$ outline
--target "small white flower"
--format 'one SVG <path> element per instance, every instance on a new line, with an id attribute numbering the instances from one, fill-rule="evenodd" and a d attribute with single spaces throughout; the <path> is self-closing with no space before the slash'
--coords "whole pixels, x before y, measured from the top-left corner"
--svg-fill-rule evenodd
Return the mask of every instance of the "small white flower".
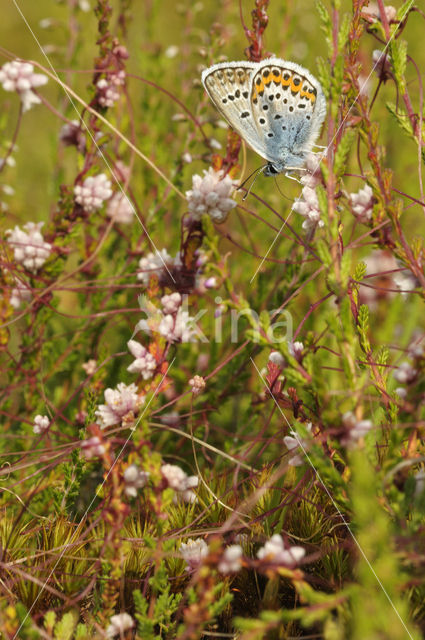
<path id="1" fill-rule="evenodd" d="M 106 632 L 107 637 L 113 637 L 118 635 L 122 636 L 124 632 L 134 627 L 135 625 L 134 621 L 131 616 L 127 613 L 122 613 L 115 615 L 110 618 L 110 625 L 107 627 Z"/>
<path id="2" fill-rule="evenodd" d="M 295 359 L 299 360 L 301 357 L 304 347 L 303 343 L 300 341 L 294 341 L 296 342 L 291 342 L 288 344 L 288 348 L 289 352 Z"/>
<path id="3" fill-rule="evenodd" d="M 176 493 L 175 500 L 176 503 L 180 497 L 185 502 L 191 503 L 196 502 L 197 498 L 193 490 L 197 486 L 199 481 L 197 476 L 188 476 L 181 468 L 176 465 L 165 464 L 161 466 L 161 472 L 169 487 L 173 489 Z"/>
<path id="4" fill-rule="evenodd" d="M 129 224 L 133 221 L 134 213 L 133 207 L 127 196 L 121 192 L 115 192 L 108 202 L 106 210 L 106 215 L 114 220 L 114 222 L 125 224 Z"/>
<path id="5" fill-rule="evenodd" d="M 224 553 L 217 567 L 218 571 L 223 574 L 234 573 L 238 572 L 242 566 L 242 559 L 243 553 L 242 549 L 240 545 L 231 545 L 226 548 Z"/>
<path id="6" fill-rule="evenodd" d="M 95 413 L 100 419 L 101 427 L 104 428 L 121 423 L 122 419 L 130 413 L 135 413 L 140 407 L 144 400 L 143 396 L 139 396 L 137 392 L 137 386 L 133 383 L 128 386 L 121 382 L 117 385 L 117 389 L 113 389 L 109 388 L 105 390 L 104 395 L 106 404 L 100 405 L 98 409 Z"/>
<path id="7" fill-rule="evenodd" d="M 21 280 L 15 277 L 15 284 L 16 286 L 12 289 L 9 302 L 14 309 L 19 309 L 23 302 L 29 302 L 32 298 L 32 290 L 30 286 Z"/>
<path id="8" fill-rule="evenodd" d="M 320 209 L 317 194 L 315 189 L 305 185 L 302 190 L 302 196 L 292 205 L 292 210 L 306 218 L 305 219 L 301 227 L 308 231 L 315 228 L 317 226 L 322 227 L 324 223 L 320 218 Z"/>
<path id="9" fill-rule="evenodd" d="M 372 59 L 374 70 L 379 77 L 384 77 L 388 75 L 391 71 L 391 63 L 390 59 L 389 54 L 381 50 L 374 50 L 372 54 Z"/>
<path id="10" fill-rule="evenodd" d="M 381 20 L 380 10 L 378 6 L 375 2 L 371 2 L 364 11 L 376 20 Z M 395 7 L 389 5 L 384 7 L 384 11 L 387 19 L 389 23 L 395 21 L 397 16 L 397 11 Z"/>
<path id="11" fill-rule="evenodd" d="M 197 567 L 201 564 L 203 558 L 208 555 L 208 546 L 203 539 L 199 538 L 195 540 L 193 539 L 188 539 L 187 543 L 182 543 L 180 546 L 180 552 L 187 564 L 186 571 L 189 571 Z"/>
<path id="12" fill-rule="evenodd" d="M 320 163 L 324 155 L 320 153 L 310 153 L 307 157 L 305 164 L 306 171 L 307 172 L 300 177 L 300 182 L 304 185 L 309 187 L 313 189 L 320 183 L 321 179 Z"/>
<path id="13" fill-rule="evenodd" d="M 169 295 L 164 295 L 161 299 L 161 303 L 163 307 L 163 314 L 173 314 L 177 312 L 182 303 L 182 299 L 180 293 L 176 292 Z"/>
<path id="14" fill-rule="evenodd" d="M 129 340 L 127 345 L 131 353 L 135 358 L 134 362 L 126 369 L 131 373 L 140 373 L 144 380 L 151 378 L 157 366 L 157 363 L 154 357 L 145 347 L 135 340 Z"/>
<path id="15" fill-rule="evenodd" d="M 137 490 L 145 487 L 148 481 L 150 473 L 140 470 L 135 464 L 131 464 L 125 471 L 123 475 L 126 486 L 125 487 L 125 492 L 127 496 L 132 497 L 137 497 Z"/>
<path id="16" fill-rule="evenodd" d="M 408 384 L 414 380 L 417 374 L 417 370 L 409 363 L 406 361 L 400 364 L 398 368 L 394 370 L 394 377 L 399 383 L 404 384 Z"/>
<path id="17" fill-rule="evenodd" d="M 186 152 L 182 155 L 182 159 L 186 164 L 190 164 L 193 160 L 192 156 L 190 153 Z"/>
<path id="18" fill-rule="evenodd" d="M 40 269 L 49 257 L 51 253 L 52 245 L 44 241 L 43 237 L 40 230 L 44 223 L 42 222 L 37 223 L 29 222 L 22 227 L 22 229 L 17 226 L 12 230 L 10 229 L 5 232 L 8 237 L 7 241 L 14 252 L 14 258 L 16 262 L 23 265 L 30 272 L 35 273 Z"/>
<path id="19" fill-rule="evenodd" d="M 105 452 L 105 448 L 98 436 L 91 437 L 93 438 L 82 441 L 81 446 L 82 452 L 87 460 L 91 459 L 94 457 L 98 457 L 102 456 Z"/>
<path id="20" fill-rule="evenodd" d="M 192 189 L 186 192 L 186 196 L 188 200 L 188 209 L 193 220 L 200 220 L 203 214 L 208 214 L 214 222 L 223 222 L 226 218 L 230 210 L 238 205 L 231 197 L 236 185 L 228 175 L 223 177 L 223 171 L 216 172 L 210 167 L 208 171 L 204 171 L 204 178 L 196 174 L 192 178 Z"/>
<path id="21" fill-rule="evenodd" d="M 204 285 L 206 289 L 213 289 L 217 288 L 217 281 L 216 277 L 212 276 L 204 280 Z"/>
<path id="22" fill-rule="evenodd" d="M 81 127 L 81 123 L 77 120 L 72 120 L 72 121 L 65 123 L 60 130 L 59 134 L 59 138 L 62 143 L 67 146 L 76 146 L 80 152 L 84 151 L 86 142 L 86 138 L 84 133 Z"/>
<path id="23" fill-rule="evenodd" d="M 407 297 L 410 291 L 414 290 L 416 288 L 417 284 L 416 280 L 412 273 L 406 269 L 405 269 L 398 272 L 393 275 L 394 284 L 400 291 L 403 298 Z"/>
<path id="24" fill-rule="evenodd" d="M 180 416 L 178 412 L 174 411 L 173 412 L 162 414 L 159 418 L 160 422 L 166 425 L 175 427 L 179 425 L 180 420 Z"/>
<path id="25" fill-rule="evenodd" d="M 274 534 L 257 553 L 258 559 L 278 565 L 282 565 L 291 568 L 297 565 L 305 555 L 305 549 L 300 546 L 294 546 L 285 548 L 283 540 L 279 534 Z"/>
<path id="26" fill-rule="evenodd" d="M 395 392 L 401 399 L 405 399 L 407 396 L 407 391 L 405 388 L 401 387 L 397 387 L 395 390 Z"/>
<path id="27" fill-rule="evenodd" d="M 155 253 L 150 253 L 145 257 L 141 258 L 139 262 L 139 271 L 137 277 L 137 279 L 142 281 L 145 286 L 149 285 L 150 278 L 154 275 L 160 279 L 164 272 L 167 273 L 166 268 L 170 271 L 173 267 L 174 263 L 174 259 L 170 256 L 165 248 Z"/>
<path id="28" fill-rule="evenodd" d="M 272 351 L 269 356 L 268 360 L 280 368 L 284 368 L 286 363 L 284 358 L 282 354 L 280 352 L 276 351 Z"/>
<path id="29" fill-rule="evenodd" d="M 195 375 L 194 377 L 189 380 L 189 384 L 192 388 L 192 392 L 194 396 L 196 396 L 200 394 L 204 389 L 206 385 L 205 379 L 199 375 Z"/>
<path id="30" fill-rule="evenodd" d="M 302 456 L 304 448 L 305 451 L 308 447 L 308 442 L 304 441 L 295 431 L 292 430 L 288 433 L 292 434 L 283 438 L 284 443 L 287 448 L 291 453 L 297 451 L 295 450 L 300 450 L 300 453 L 295 455 L 288 460 L 288 465 L 293 466 L 300 466 L 305 462 Z M 312 423 L 308 423 L 306 429 L 310 435 L 312 431 Z"/>
<path id="31" fill-rule="evenodd" d="M 97 366 L 97 362 L 95 359 L 91 359 L 84 363 L 83 363 L 82 367 L 85 371 L 88 376 L 90 376 L 94 374 L 96 370 Z"/>
<path id="32" fill-rule="evenodd" d="M 104 201 L 108 200 L 112 195 L 111 183 L 103 172 L 95 176 L 90 176 L 85 179 L 82 185 L 76 185 L 74 188 L 74 193 L 76 202 L 81 205 L 86 212 L 91 213 L 97 210 L 102 206 Z"/>
<path id="33" fill-rule="evenodd" d="M 19 94 L 24 112 L 28 111 L 32 106 L 41 102 L 40 98 L 34 93 L 33 89 L 46 84 L 49 79 L 43 74 L 34 73 L 34 68 L 32 64 L 16 60 L 5 63 L 0 69 L 0 83 L 5 91 L 11 92 L 15 91 Z"/>
<path id="34" fill-rule="evenodd" d="M 210 138 L 209 142 L 212 149 L 218 150 L 222 148 L 222 147 L 221 143 L 214 138 Z"/>
<path id="35" fill-rule="evenodd" d="M 349 197 L 353 214 L 360 222 L 365 223 L 369 222 L 372 218 L 373 200 L 373 192 L 370 186 L 367 184 L 356 193 L 349 194 Z"/>
<path id="36" fill-rule="evenodd" d="M 46 416 L 36 415 L 34 419 L 34 423 L 33 430 L 34 434 L 40 434 L 44 432 L 48 429 L 50 422 L 49 418 Z"/>

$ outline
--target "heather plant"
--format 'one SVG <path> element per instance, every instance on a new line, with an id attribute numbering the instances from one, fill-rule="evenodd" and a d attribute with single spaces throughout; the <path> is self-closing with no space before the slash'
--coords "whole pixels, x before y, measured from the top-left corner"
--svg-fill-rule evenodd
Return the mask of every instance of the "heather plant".
<path id="1" fill-rule="evenodd" d="M 5 638 L 76 640 L 111 637 L 144 640 L 319 638 L 364 640 L 422 638 L 425 628 L 424 544 L 425 506 L 424 392 L 425 328 L 423 323 L 425 199 L 423 177 L 425 130 L 423 121 L 424 9 L 412 0 L 392 5 L 364 0 L 220 2 L 135 2 L 131 0 L 42 0 L 29 6 L 13 1 L 3 10 L 10 27 L 2 30 L 0 81 L 1 118 L 1 401 L 0 635 Z M 262 162 L 225 123 L 202 89 L 201 70 L 224 59 L 258 62 L 272 55 L 305 65 L 321 83 L 328 109 L 318 147 L 299 172 L 243 182 Z"/>

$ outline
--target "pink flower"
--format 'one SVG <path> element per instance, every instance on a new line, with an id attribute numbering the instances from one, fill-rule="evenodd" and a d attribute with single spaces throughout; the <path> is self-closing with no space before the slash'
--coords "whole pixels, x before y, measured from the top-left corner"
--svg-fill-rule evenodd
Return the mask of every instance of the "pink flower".
<path id="1" fill-rule="evenodd" d="M 5 63 L 0 69 L 0 82 L 4 90 L 11 92 L 15 91 L 19 94 L 24 112 L 28 111 L 32 106 L 41 102 L 40 98 L 34 93 L 33 89 L 46 84 L 49 79 L 43 74 L 34 73 L 34 66 L 28 62 L 24 62 L 17 60 Z"/>
<path id="2" fill-rule="evenodd" d="M 144 380 L 151 378 L 157 366 L 157 363 L 154 357 L 145 347 L 135 340 L 129 340 L 127 345 L 131 353 L 135 358 L 134 362 L 126 369 L 131 373 L 140 373 Z"/>
<path id="3" fill-rule="evenodd" d="M 206 385 L 205 379 L 199 375 L 195 375 L 194 377 L 189 380 L 189 384 L 192 388 L 192 392 L 194 396 L 196 396 L 200 394 L 204 389 Z"/>
<path id="4" fill-rule="evenodd" d="M 110 625 L 107 627 L 106 632 L 107 637 L 113 637 L 119 635 L 121 638 L 126 631 L 133 628 L 135 625 L 134 621 L 129 614 L 124 612 L 113 616 L 110 619 Z"/>
<path id="5" fill-rule="evenodd" d="M 99 79 L 96 84 L 97 92 L 97 98 L 100 105 L 104 107 L 112 107 L 116 101 L 118 101 L 120 97 L 120 89 L 125 82 L 125 70 L 121 70 L 115 73 L 109 75 L 105 78 Z"/>
<path id="6" fill-rule="evenodd" d="M 349 194 L 349 198 L 354 216 L 361 222 L 366 223 L 370 221 L 372 217 L 373 201 L 373 192 L 370 186 L 366 184 L 365 186 L 356 193 Z"/>
<path id="7" fill-rule="evenodd" d="M 165 464 L 161 466 L 161 472 L 169 487 L 176 491 L 175 502 L 180 498 L 185 502 L 191 503 L 196 502 L 197 498 L 192 489 L 198 486 L 198 476 L 188 476 L 181 468 L 176 465 Z"/>
<path id="8" fill-rule="evenodd" d="M 316 190 L 307 185 L 302 190 L 302 197 L 293 203 L 292 210 L 305 217 L 302 228 L 308 231 L 316 228 L 316 226 L 322 227 L 324 223 L 320 218 L 321 215 Z"/>
<path id="9" fill-rule="evenodd" d="M 289 433 L 291 434 L 283 438 L 284 443 L 287 448 L 291 453 L 298 450 L 301 452 L 295 455 L 288 460 L 288 465 L 293 466 L 301 466 L 304 462 L 302 455 L 304 453 L 303 449 L 306 450 L 308 446 L 308 442 L 306 442 L 298 435 L 296 431 L 291 430 Z M 307 431 L 311 434 L 312 428 L 312 423 L 308 423 L 307 427 Z"/>
<path id="10" fill-rule="evenodd" d="M 217 567 L 218 571 L 223 574 L 234 573 L 238 572 L 242 566 L 242 558 L 243 554 L 242 549 L 239 545 L 231 545 L 226 548 L 224 553 Z"/>
<path id="11" fill-rule="evenodd" d="M 15 284 L 16 286 L 12 289 L 9 302 L 14 309 L 19 309 L 23 302 L 29 302 L 32 297 L 32 290 L 30 286 L 23 281 L 15 277 Z"/>
<path id="12" fill-rule="evenodd" d="M 132 497 L 137 497 L 137 490 L 145 487 L 148 481 L 150 473 L 140 470 L 134 463 L 125 470 L 123 475 L 125 483 L 125 492 L 127 496 Z"/>
<path id="13" fill-rule="evenodd" d="M 94 457 L 98 457 L 102 456 L 105 452 L 105 448 L 98 436 L 95 436 L 87 440 L 82 441 L 81 445 L 82 453 L 88 461 Z"/>
<path id="14" fill-rule="evenodd" d="M 169 295 L 165 295 L 161 298 L 161 302 L 163 309 L 164 314 L 173 314 L 177 312 L 182 303 L 182 299 L 180 293 L 175 292 Z"/>
<path id="15" fill-rule="evenodd" d="M 116 390 L 109 388 L 105 390 L 104 395 L 106 404 L 100 405 L 98 410 L 94 413 L 100 418 L 101 427 L 104 428 L 120 423 L 129 413 L 134 414 L 140 407 L 144 400 L 143 396 L 138 395 L 137 391 L 137 387 L 134 383 L 127 386 L 123 383 L 119 383 Z"/>

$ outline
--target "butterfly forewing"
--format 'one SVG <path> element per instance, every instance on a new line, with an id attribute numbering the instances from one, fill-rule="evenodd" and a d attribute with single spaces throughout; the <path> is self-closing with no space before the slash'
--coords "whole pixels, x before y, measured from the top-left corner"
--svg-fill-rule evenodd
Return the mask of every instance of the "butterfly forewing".
<path id="1" fill-rule="evenodd" d="M 261 156 L 268 159 L 264 151 L 264 147 L 258 139 L 257 127 L 253 121 L 251 105 L 251 77 L 256 67 L 255 63 L 242 62 L 236 63 L 223 63 L 215 65 L 204 71 L 202 75 L 202 81 L 210 97 L 217 109 L 229 123 L 236 132 Z"/>
<path id="2" fill-rule="evenodd" d="M 317 94 L 317 90 L 305 76 L 285 65 L 267 64 L 252 74 L 251 107 L 253 118 L 258 130 L 258 136 L 264 138 L 264 143 L 268 148 L 273 159 L 278 159 L 283 145 L 293 150 L 300 149 L 307 143 L 311 130 L 310 122 L 315 108 Z"/>

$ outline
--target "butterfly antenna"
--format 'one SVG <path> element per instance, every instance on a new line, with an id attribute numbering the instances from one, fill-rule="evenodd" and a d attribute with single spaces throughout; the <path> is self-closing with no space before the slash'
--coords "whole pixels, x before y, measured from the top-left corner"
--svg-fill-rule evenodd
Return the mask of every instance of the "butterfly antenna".
<path id="1" fill-rule="evenodd" d="M 252 177 L 255 173 L 255 176 L 248 190 L 244 196 L 243 196 L 242 200 L 245 201 L 249 195 L 256 180 L 260 172 L 264 170 L 264 168 L 268 165 L 263 165 L 259 168 L 254 170 L 245 180 L 242 184 L 237 187 L 237 191 L 243 188 L 244 186 Z"/>

